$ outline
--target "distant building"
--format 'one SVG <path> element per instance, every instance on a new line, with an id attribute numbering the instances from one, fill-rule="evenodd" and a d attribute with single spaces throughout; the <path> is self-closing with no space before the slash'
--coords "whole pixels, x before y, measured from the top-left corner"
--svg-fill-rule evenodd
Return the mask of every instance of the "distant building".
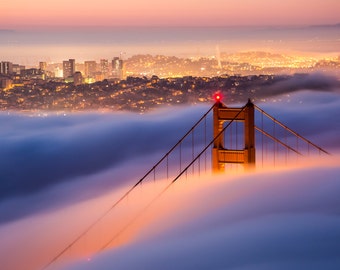
<path id="1" fill-rule="evenodd" d="M 13 74 L 18 75 L 20 75 L 21 74 L 24 69 L 25 71 L 25 66 L 24 66 L 17 64 L 13 64 L 12 66 L 13 70 Z"/>
<path id="2" fill-rule="evenodd" d="M 75 72 L 75 59 L 70 59 L 66 61 L 63 61 L 63 76 L 65 79 L 69 77 L 73 77 L 73 76 Z"/>
<path id="3" fill-rule="evenodd" d="M 107 59 L 101 59 L 100 62 L 100 71 L 102 74 L 104 78 L 108 78 L 109 74 L 109 63 Z"/>
<path id="4" fill-rule="evenodd" d="M 45 62 L 39 62 L 39 69 L 43 71 L 46 71 L 47 67 L 47 63 Z"/>
<path id="5" fill-rule="evenodd" d="M 33 68 L 29 68 L 31 69 L 27 69 L 21 70 L 20 77 L 26 79 L 40 79 L 44 80 L 45 78 L 45 73 L 41 69 Z"/>
<path id="6" fill-rule="evenodd" d="M 105 77 L 103 73 L 101 72 L 97 72 L 94 77 L 94 80 L 98 82 L 98 81 L 102 81 L 108 77 Z"/>
<path id="7" fill-rule="evenodd" d="M 122 60 L 118 57 L 114 57 L 112 61 L 112 70 L 111 77 L 114 78 L 123 79 L 125 75 L 124 69 L 124 65 L 123 60 Z"/>
<path id="8" fill-rule="evenodd" d="M 85 61 L 84 64 L 84 73 L 85 77 L 87 77 L 94 78 L 97 70 L 97 63 L 94 61 Z"/>
<path id="9" fill-rule="evenodd" d="M 78 71 L 74 73 L 73 78 L 74 85 L 77 85 L 75 86 L 83 84 L 83 77 L 81 72 Z"/>
<path id="10" fill-rule="evenodd" d="M 0 78 L 0 89 L 4 90 L 8 90 L 8 89 L 12 88 L 12 83 L 13 81 L 11 79 L 7 78 Z"/>
<path id="11" fill-rule="evenodd" d="M 62 78 L 63 76 L 63 70 L 57 66 L 57 67 L 54 68 L 54 77 L 58 78 Z"/>
<path id="12" fill-rule="evenodd" d="M 1 62 L 0 65 L 0 74 L 5 75 L 9 75 L 13 74 L 13 64 L 10 62 Z"/>

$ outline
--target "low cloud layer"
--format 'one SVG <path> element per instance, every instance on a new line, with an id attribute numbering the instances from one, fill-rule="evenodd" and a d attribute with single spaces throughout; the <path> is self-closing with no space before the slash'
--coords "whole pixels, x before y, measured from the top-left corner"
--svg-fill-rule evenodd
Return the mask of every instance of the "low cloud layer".
<path id="1" fill-rule="evenodd" d="M 181 108 L 179 113 L 173 110 L 161 111 L 157 113 L 143 116 L 131 114 L 76 114 L 63 116 L 32 117 L 25 115 L 14 114 L 10 115 L 0 114 L 0 121 L 2 128 L 0 132 L 1 141 L 0 146 L 0 202 L 8 199 L 26 196 L 46 190 L 58 184 L 69 183 L 93 177 L 103 179 L 99 176 L 103 174 L 111 180 L 98 180 L 97 189 L 106 189 L 99 184 L 115 186 L 120 185 L 124 182 L 139 177 L 180 138 L 197 119 L 200 113 L 206 111 L 207 107 L 197 107 L 189 109 Z M 139 160 L 133 167 L 122 172 L 120 167 L 132 160 Z M 2 213 L 0 204 L 0 222 L 6 219 L 6 213 Z M 114 174 L 110 177 L 108 171 L 109 171 L 116 170 L 121 171 L 118 175 Z"/>
<path id="2" fill-rule="evenodd" d="M 310 90 L 318 92 L 335 92 L 339 93 L 340 86 L 340 82 L 336 77 L 327 75 L 323 73 L 311 73 L 307 74 L 296 74 L 292 76 L 287 79 L 281 80 L 267 87 L 263 87 L 256 95 L 258 97 L 260 96 L 265 97 L 284 94 L 289 94 L 297 92 L 303 90 Z"/>
<path id="3" fill-rule="evenodd" d="M 139 238 L 123 246 L 93 257 L 91 261 L 78 263 L 62 269 L 68 270 L 107 269 L 114 266 L 115 269 L 136 269 L 142 267 L 148 269 L 283 269 L 287 267 L 291 269 L 337 269 L 340 265 L 338 254 L 340 234 L 340 201 L 339 197 L 340 185 L 338 178 L 340 171 L 338 166 L 334 165 L 326 168 L 320 167 L 270 173 L 261 173 L 253 176 L 230 177 L 224 176 L 222 183 L 213 179 L 197 188 L 195 184 L 187 189 L 165 195 L 170 203 L 176 196 L 176 206 L 150 225 L 139 232 Z"/>
<path id="4" fill-rule="evenodd" d="M 233 269 L 298 269 L 321 265 L 326 269 L 337 269 L 340 263 L 334 251 L 339 249 L 339 176 L 340 123 L 340 95 L 336 92 L 300 91 L 291 95 L 290 102 L 256 104 L 301 134 L 332 153 L 330 164 L 324 163 L 293 170 L 261 173 L 251 176 L 247 175 L 228 178 L 226 182 L 213 179 L 202 181 L 202 188 L 191 185 L 179 193 L 172 190 L 174 197 L 169 196 L 166 211 L 161 206 L 153 217 L 134 232 L 134 237 L 122 243 L 128 244 L 92 258 L 91 262 L 77 263 L 65 269 L 106 269 L 114 265 L 114 269 L 134 269 L 142 265 L 149 269 L 172 269 L 177 267 L 188 269 L 228 268 Z M 97 200 L 102 200 L 104 195 L 135 182 L 208 110 L 209 106 L 187 108 L 170 108 L 147 115 L 86 113 L 64 116 L 50 115 L 46 117 L 31 116 L 19 114 L 0 115 L 0 230 L 0 238 L 5 245 L 1 246 L 0 260 L 8 263 L 4 270 L 12 270 L 14 261 L 25 262 L 36 267 L 25 267 L 33 270 L 48 260 L 70 240 L 74 238 L 67 226 L 71 226 L 76 234 L 98 214 Z M 106 204 L 110 205 L 117 194 L 105 198 Z M 44 247 L 52 253 L 43 255 L 38 248 Z M 34 241 L 35 245 L 32 254 L 27 252 Z M 55 230 L 60 229 L 65 238 L 59 237 Z M 82 223 L 73 225 L 74 218 Z M 6 254 L 17 254 L 15 259 Z M 46 243 L 48 236 L 54 240 Z M 77 208 L 84 202 L 84 208 Z M 32 255 L 39 254 L 40 259 Z"/>
<path id="5" fill-rule="evenodd" d="M 340 133 L 340 121 L 336 121 L 340 118 L 340 95 L 335 92 L 321 92 L 305 90 L 291 94 L 289 97 L 283 96 L 281 101 L 256 104 L 272 116 L 296 132 L 317 145 L 328 150 L 329 152 L 334 153 L 338 151 L 340 147 L 339 135 Z M 258 113 L 256 123 L 261 128 L 261 117 Z"/>
<path id="6" fill-rule="evenodd" d="M 79 114 L 73 114 L 65 116 L 50 115 L 46 117 L 41 117 L 16 114 L 11 115 L 1 114 L 0 147 L 0 223 L 18 218 L 31 212 L 40 211 L 50 205 L 63 203 L 76 197 L 71 195 L 74 189 L 67 185 L 75 185 L 79 182 L 85 184 L 83 189 L 75 189 L 90 196 L 122 184 L 127 181 L 134 182 L 146 172 L 207 110 L 207 106 L 199 107 L 166 109 L 147 115 L 123 114 L 99 114 L 95 113 Z M 335 120 L 340 118 L 340 96 L 335 93 L 301 91 L 293 95 L 289 103 L 270 103 L 256 104 L 293 129 L 330 152 L 336 152 L 340 147 L 338 137 L 340 133 L 340 122 Z M 64 194 L 63 200 L 59 200 L 60 193 Z M 207 123 L 210 132 L 211 119 Z M 47 200 L 46 204 L 38 202 L 42 200 Z"/>
<path id="7" fill-rule="evenodd" d="M 340 156 L 335 156 L 330 159 L 318 160 L 310 160 L 310 164 L 293 169 L 275 170 L 267 170 L 251 174 L 228 174 L 218 177 L 184 178 L 178 182 L 112 242 L 112 247 L 104 252 L 97 253 L 99 247 L 124 227 L 133 216 L 126 218 L 127 213 L 151 200 L 158 192 L 150 192 L 155 184 L 151 183 L 130 197 L 128 201 L 115 210 L 114 218 L 107 224 L 100 224 L 94 234 L 89 233 L 56 262 L 46 269 L 78 270 L 95 269 L 102 270 L 114 267 L 114 269 L 177 269 L 283 269 L 288 266 L 292 269 L 310 268 L 337 269 L 340 265 L 338 256 L 340 231 L 340 183 L 338 179 Z M 15 269 L 40 269 L 75 238 L 96 217 L 111 204 L 116 195 L 112 192 L 106 196 L 102 196 L 41 215 L 37 215 L 9 224 L 0 226 L 0 234 L 3 244 L 0 248 L 1 253 L 2 269 L 6 270 Z"/>

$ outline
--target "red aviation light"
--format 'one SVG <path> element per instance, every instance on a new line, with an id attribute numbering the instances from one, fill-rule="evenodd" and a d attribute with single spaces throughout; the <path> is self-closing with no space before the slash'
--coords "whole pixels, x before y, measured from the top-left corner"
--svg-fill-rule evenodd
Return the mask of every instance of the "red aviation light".
<path id="1" fill-rule="evenodd" d="M 222 94 L 219 92 L 218 92 L 214 94 L 214 98 L 215 102 L 221 102 L 223 98 Z"/>

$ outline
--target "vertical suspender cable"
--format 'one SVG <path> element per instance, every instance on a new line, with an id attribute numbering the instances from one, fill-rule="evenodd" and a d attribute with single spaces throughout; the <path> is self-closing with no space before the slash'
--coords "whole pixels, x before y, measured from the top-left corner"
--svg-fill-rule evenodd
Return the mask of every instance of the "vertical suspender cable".
<path id="1" fill-rule="evenodd" d="M 262 153 L 262 169 L 264 166 L 264 135 L 265 134 L 261 133 L 262 137 L 261 135 L 261 143 L 262 151 L 261 149 Z M 261 128 L 263 131 L 263 114 L 261 111 Z"/>
<path id="2" fill-rule="evenodd" d="M 276 143 L 274 140 L 274 168 L 276 164 Z M 273 137 L 276 138 L 275 125 L 276 125 L 274 121 L 273 123 Z"/>
<path id="3" fill-rule="evenodd" d="M 285 165 L 287 165 L 288 161 L 288 156 L 287 158 L 288 153 L 288 149 L 286 147 L 285 152 Z M 287 131 L 288 130 L 284 129 L 285 143 L 287 146 Z"/>
<path id="4" fill-rule="evenodd" d="M 192 160 L 194 160 L 194 130 L 192 130 Z M 192 170 L 193 176 L 194 174 L 194 165 L 193 163 Z"/>
<path id="5" fill-rule="evenodd" d="M 206 146 L 207 136 L 207 127 L 206 116 L 204 119 L 204 146 Z M 207 154 L 205 151 L 205 174 L 207 170 Z"/>
<path id="6" fill-rule="evenodd" d="M 166 170 L 167 180 L 169 177 L 169 157 L 167 154 L 166 161 Z"/>
<path id="7" fill-rule="evenodd" d="M 182 141 L 179 146 L 179 169 L 181 173 L 182 165 Z"/>

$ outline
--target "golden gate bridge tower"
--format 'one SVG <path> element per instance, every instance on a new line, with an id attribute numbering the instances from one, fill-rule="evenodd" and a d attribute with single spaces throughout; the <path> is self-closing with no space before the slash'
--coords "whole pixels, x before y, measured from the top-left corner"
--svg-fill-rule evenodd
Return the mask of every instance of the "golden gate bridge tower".
<path id="1" fill-rule="evenodd" d="M 249 100 L 245 106 L 241 108 L 230 108 L 224 105 L 221 101 L 222 97 L 219 93 L 215 95 L 216 102 L 213 109 L 213 134 L 215 139 L 213 144 L 212 153 L 212 171 L 215 173 L 226 171 L 224 167 L 225 163 L 245 164 L 245 169 L 252 169 L 255 165 L 255 142 L 254 109 L 254 104 Z M 239 121 L 244 123 L 244 145 L 243 149 L 226 149 L 224 145 L 223 135 L 223 124 L 227 121 L 229 122 L 234 121 Z"/>

